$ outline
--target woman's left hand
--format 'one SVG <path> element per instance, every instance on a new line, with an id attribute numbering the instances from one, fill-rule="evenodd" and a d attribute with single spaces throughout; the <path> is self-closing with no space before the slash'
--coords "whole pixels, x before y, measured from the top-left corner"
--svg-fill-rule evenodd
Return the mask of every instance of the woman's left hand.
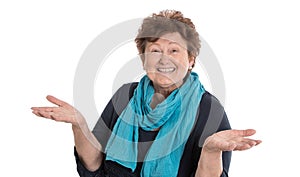
<path id="1" fill-rule="evenodd" d="M 215 133 L 207 138 L 204 143 L 203 148 L 204 151 L 211 152 L 229 151 L 240 150 L 246 150 L 251 148 L 261 143 L 263 141 L 247 138 L 247 137 L 255 134 L 256 132 L 255 130 L 251 129 L 248 129 L 244 130 L 226 130 Z"/>

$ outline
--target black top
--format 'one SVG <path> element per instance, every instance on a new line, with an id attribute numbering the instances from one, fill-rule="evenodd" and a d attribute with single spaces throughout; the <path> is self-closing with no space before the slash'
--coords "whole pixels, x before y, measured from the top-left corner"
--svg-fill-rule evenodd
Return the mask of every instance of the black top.
<path id="1" fill-rule="evenodd" d="M 185 147 L 180 163 L 177 177 L 190 177 L 195 175 L 199 158 L 201 154 L 202 144 L 207 137 L 216 132 L 224 130 L 231 129 L 230 125 L 225 112 L 219 101 L 212 95 L 206 91 L 203 95 L 198 109 L 196 121 Z M 133 94 L 134 90 L 137 86 L 137 82 L 123 85 L 114 95 L 107 105 L 92 132 L 96 137 L 104 150 L 112 130 L 119 116 L 126 106 Z M 86 169 L 81 162 L 76 151 L 74 147 L 77 166 L 77 171 L 81 177 L 138 177 L 142 166 L 142 162 L 138 162 L 136 170 L 133 172 L 129 169 L 115 162 L 104 159 L 98 170 L 92 172 Z M 150 142 L 154 141 L 158 131 L 146 131 L 139 128 L 139 142 Z M 231 159 L 231 152 L 222 152 L 223 171 L 221 177 L 228 177 L 228 172 Z M 152 143 L 139 143 L 138 150 L 138 158 L 143 159 L 151 144 Z"/>

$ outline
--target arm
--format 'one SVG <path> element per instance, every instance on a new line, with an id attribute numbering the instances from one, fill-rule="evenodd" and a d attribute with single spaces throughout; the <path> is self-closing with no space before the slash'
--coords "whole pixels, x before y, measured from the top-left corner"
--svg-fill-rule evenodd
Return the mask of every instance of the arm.
<path id="1" fill-rule="evenodd" d="M 75 146 L 80 160 L 85 167 L 90 171 L 94 171 L 98 169 L 101 165 L 103 159 L 102 148 L 100 144 L 96 139 L 89 129 L 86 123 L 82 123 L 80 127 L 75 125 L 72 125 L 72 130 L 73 130 Z"/>
<path id="2" fill-rule="evenodd" d="M 221 131 L 210 136 L 206 139 L 203 146 L 196 173 L 195 177 L 219 177 L 222 173 L 223 169 L 222 162 L 222 151 L 246 150 L 252 148 L 252 147 L 261 143 L 261 141 L 247 138 L 245 138 L 254 134 L 255 134 L 255 130 L 251 129 L 246 130 L 227 130 Z"/>
<path id="3" fill-rule="evenodd" d="M 59 107 L 31 107 L 32 111 L 35 115 L 60 122 L 64 122 L 72 124 L 72 128 L 74 136 L 75 146 L 78 153 L 79 157 L 83 164 L 87 169 L 92 171 L 96 170 L 101 166 L 103 155 L 101 152 L 102 147 L 101 146 L 89 129 L 87 124 L 84 118 L 81 113 L 72 106 L 67 103 L 52 96 L 46 96 L 47 100 Z"/>

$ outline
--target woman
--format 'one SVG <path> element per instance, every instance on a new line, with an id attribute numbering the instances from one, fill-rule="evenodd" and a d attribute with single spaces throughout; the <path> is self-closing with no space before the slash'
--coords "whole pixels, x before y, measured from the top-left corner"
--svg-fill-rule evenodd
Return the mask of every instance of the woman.
<path id="1" fill-rule="evenodd" d="M 146 74 L 138 83 L 131 83 L 123 85 L 114 95 L 107 105 L 92 132 L 88 128 L 85 118 L 73 107 L 67 103 L 52 96 L 47 96 L 47 99 L 59 107 L 33 107 L 32 110 L 35 115 L 63 122 L 71 123 L 75 141 L 75 154 L 78 173 L 82 176 L 133 176 L 158 176 L 162 177 L 183 176 L 211 177 L 218 176 L 227 176 L 231 157 L 231 150 L 246 150 L 258 144 L 262 141 L 247 138 L 255 133 L 255 130 L 232 130 L 222 106 L 215 97 L 206 91 L 200 82 L 196 73 L 192 72 L 196 58 L 199 54 L 200 44 L 199 36 L 191 20 L 184 17 L 181 12 L 166 10 L 145 18 L 139 30 L 135 40 Z M 211 133 L 206 128 L 212 119 L 215 127 Z"/>

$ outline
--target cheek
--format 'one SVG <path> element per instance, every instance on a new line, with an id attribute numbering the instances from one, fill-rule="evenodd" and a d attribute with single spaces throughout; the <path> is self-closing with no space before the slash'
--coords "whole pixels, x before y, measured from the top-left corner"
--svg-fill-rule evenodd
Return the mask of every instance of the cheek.
<path id="1" fill-rule="evenodd" d="M 149 57 L 145 57 L 143 63 L 143 67 L 145 70 L 153 68 L 155 66 L 156 62 L 153 58 Z"/>
<path id="2" fill-rule="evenodd" d="M 189 67 L 189 60 L 187 59 L 181 59 L 177 60 L 177 65 L 179 70 L 184 71 L 186 70 L 187 71 Z"/>
<path id="3" fill-rule="evenodd" d="M 189 63 L 188 62 L 185 62 L 181 63 L 181 66 L 182 70 L 188 70 L 189 66 Z"/>

